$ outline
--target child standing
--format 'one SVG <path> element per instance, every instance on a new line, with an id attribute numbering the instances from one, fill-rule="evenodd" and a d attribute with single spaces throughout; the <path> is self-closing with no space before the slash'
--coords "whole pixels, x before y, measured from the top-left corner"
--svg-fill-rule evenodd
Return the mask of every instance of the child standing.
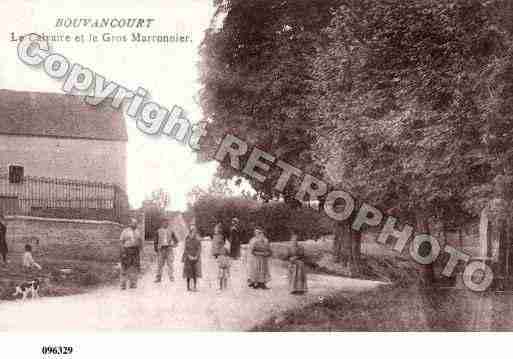
<path id="1" fill-rule="evenodd" d="M 202 245 L 198 234 L 194 225 L 191 225 L 190 232 L 187 236 L 185 240 L 185 245 L 183 254 L 182 259 L 183 265 L 183 276 L 187 282 L 187 291 L 197 291 L 197 279 L 201 277 L 201 249 Z M 193 285 L 191 288 L 191 280 Z"/>
<path id="2" fill-rule="evenodd" d="M 223 235 L 222 225 L 223 224 L 219 223 L 215 226 L 214 231 L 214 233 L 212 243 L 212 248 L 211 253 L 213 257 L 217 259 L 222 248 L 224 247 L 225 243 L 225 239 Z"/>
<path id="3" fill-rule="evenodd" d="M 227 289 L 228 281 L 230 274 L 231 259 L 228 251 L 224 246 L 219 249 L 217 260 L 218 264 L 218 270 L 219 288 L 221 291 Z"/>
<path id="4" fill-rule="evenodd" d="M 22 261 L 23 267 L 25 270 L 29 270 L 33 268 L 38 268 L 36 269 L 40 270 L 43 268 L 33 259 L 32 252 L 32 247 L 30 244 L 26 244 L 25 247 L 25 251 L 23 255 Z"/>

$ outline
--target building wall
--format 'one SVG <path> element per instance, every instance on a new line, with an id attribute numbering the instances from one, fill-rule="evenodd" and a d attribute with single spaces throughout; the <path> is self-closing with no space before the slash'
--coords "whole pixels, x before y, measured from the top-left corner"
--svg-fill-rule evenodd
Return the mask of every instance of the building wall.
<path id="1" fill-rule="evenodd" d="M 127 155 L 126 142 L 120 142 L 79 139 L 63 139 L 59 138 L 0 135 L 0 173 L 7 173 L 9 165 L 14 164 L 23 166 L 25 170 L 25 175 L 29 176 L 71 179 L 117 184 L 126 190 L 127 162 Z"/>
<path id="2" fill-rule="evenodd" d="M 43 256 L 47 253 L 51 253 L 54 258 L 57 252 L 64 259 L 96 260 L 113 261 L 117 262 L 119 258 L 119 238 L 123 227 L 113 222 L 101 221 L 67 220 L 17 216 L 16 216 L 8 216 L 7 221 L 7 241 L 10 252 L 21 253 L 25 244 L 31 244 L 38 257 Z"/>

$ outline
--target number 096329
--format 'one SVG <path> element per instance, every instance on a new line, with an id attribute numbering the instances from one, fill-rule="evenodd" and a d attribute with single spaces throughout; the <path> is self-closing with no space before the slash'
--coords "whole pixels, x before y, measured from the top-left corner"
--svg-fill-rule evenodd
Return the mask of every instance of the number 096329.
<path id="1" fill-rule="evenodd" d="M 42 354 L 45 355 L 67 355 L 72 354 L 73 350 L 73 347 L 69 346 L 43 346 L 41 350 Z"/>

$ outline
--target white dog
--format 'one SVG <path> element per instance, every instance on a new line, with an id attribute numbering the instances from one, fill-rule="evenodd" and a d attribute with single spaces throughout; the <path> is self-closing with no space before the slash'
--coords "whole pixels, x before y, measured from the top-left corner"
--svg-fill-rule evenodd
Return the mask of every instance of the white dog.
<path id="1" fill-rule="evenodd" d="M 22 301 L 25 301 L 30 292 L 32 299 L 40 298 L 39 297 L 39 291 L 40 285 L 41 283 L 39 279 L 34 279 L 34 280 L 22 283 L 17 286 L 16 285 L 15 293 L 12 295 L 15 296 L 22 295 Z"/>

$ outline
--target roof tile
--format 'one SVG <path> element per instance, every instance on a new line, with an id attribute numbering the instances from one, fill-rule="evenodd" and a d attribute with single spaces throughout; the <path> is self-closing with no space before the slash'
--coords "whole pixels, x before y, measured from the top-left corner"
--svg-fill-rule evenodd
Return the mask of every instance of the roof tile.
<path id="1" fill-rule="evenodd" d="M 48 93 L 5 90 L 0 90 L 0 134 L 50 137 L 81 138 L 116 141 L 128 141 L 127 132 L 122 110 L 116 110 L 109 106 L 108 99 L 103 103 L 97 106 L 93 106 L 85 103 L 82 96 Z"/>

